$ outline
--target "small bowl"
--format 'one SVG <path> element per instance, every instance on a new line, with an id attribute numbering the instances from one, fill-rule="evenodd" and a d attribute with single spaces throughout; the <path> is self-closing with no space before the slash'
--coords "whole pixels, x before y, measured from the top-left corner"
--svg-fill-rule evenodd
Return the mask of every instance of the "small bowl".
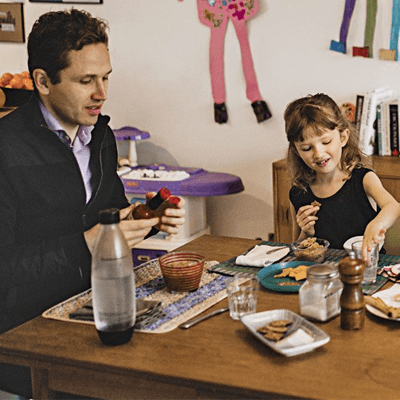
<path id="1" fill-rule="evenodd" d="M 326 253 L 328 249 L 330 244 L 327 240 L 321 239 L 316 239 L 309 247 L 308 244 L 313 240 L 309 240 L 315 238 L 308 238 L 304 240 L 299 240 L 291 244 L 291 248 L 295 256 L 298 261 L 309 261 L 321 263 L 324 261 Z"/>
<path id="2" fill-rule="evenodd" d="M 159 263 L 166 286 L 169 291 L 176 292 L 190 292 L 198 289 L 203 272 L 205 256 L 192 252 L 173 252 L 164 255 L 159 258 Z"/>

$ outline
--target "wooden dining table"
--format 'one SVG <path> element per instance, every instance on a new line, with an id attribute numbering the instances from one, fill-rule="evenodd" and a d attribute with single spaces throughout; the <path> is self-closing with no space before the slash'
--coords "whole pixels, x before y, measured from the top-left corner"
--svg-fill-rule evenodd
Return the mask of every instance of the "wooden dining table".
<path id="1" fill-rule="evenodd" d="M 280 399 L 296 398 L 321 399 L 399 399 L 400 353 L 400 322 L 382 319 L 367 312 L 363 329 L 349 332 L 340 328 L 340 316 L 326 323 L 315 323 L 331 337 L 327 344 L 308 353 L 292 357 L 285 357 L 277 353 L 250 334 L 241 321 L 232 320 L 227 312 L 202 322 L 186 330 L 178 328 L 163 334 L 134 333 L 132 340 L 125 345 L 109 347 L 101 343 L 93 326 L 38 317 L 0 336 L 0 361 L 30 367 L 33 384 L 33 399 L 47 399 L 60 392 L 104 399 L 235 399 L 247 398 Z M 203 253 L 207 260 L 224 261 L 249 249 L 261 241 L 239 238 L 204 235 L 178 249 Z M 298 293 L 276 292 L 260 287 L 257 312 L 278 309 L 288 309 L 299 314 Z M 205 312 L 228 305 L 225 299 Z M 387 283 L 383 289 L 393 284 Z"/>

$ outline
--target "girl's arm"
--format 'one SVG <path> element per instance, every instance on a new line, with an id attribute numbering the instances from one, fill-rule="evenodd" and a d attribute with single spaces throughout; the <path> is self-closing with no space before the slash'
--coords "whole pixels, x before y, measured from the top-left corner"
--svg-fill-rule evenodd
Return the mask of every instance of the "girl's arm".
<path id="1" fill-rule="evenodd" d="M 363 258 L 366 259 L 373 243 L 377 243 L 383 240 L 386 232 L 400 217 L 400 205 L 388 191 L 383 186 L 378 176 L 374 172 L 370 171 L 364 176 L 363 183 L 364 189 L 367 195 L 371 197 L 377 204 L 381 210 L 378 214 L 367 226 L 364 233 L 363 244 Z"/>

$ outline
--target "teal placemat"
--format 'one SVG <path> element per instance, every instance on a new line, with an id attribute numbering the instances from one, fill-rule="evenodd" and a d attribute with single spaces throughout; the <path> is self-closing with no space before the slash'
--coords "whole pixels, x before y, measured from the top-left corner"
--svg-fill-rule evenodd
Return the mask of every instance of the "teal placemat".
<path id="1" fill-rule="evenodd" d="M 222 275 L 247 277 L 257 275 L 261 268 L 235 265 L 236 256 L 228 260 L 218 264 L 209 270 Z M 362 285 L 363 293 L 369 295 L 373 294 L 377 291 L 387 282 L 388 278 L 378 274 L 377 279 L 375 283 L 367 285 Z M 347 255 L 346 250 L 332 249 L 328 249 L 324 263 L 329 263 L 336 264 Z M 378 263 L 378 273 L 380 274 L 384 266 L 400 263 L 400 256 L 381 254 Z M 291 251 L 289 254 L 276 262 L 282 262 L 293 261 L 296 259 Z M 278 246 L 288 245 L 285 243 L 280 243 L 276 242 L 264 241 L 261 245 Z M 242 253 L 242 254 L 246 254 L 251 248 Z"/>

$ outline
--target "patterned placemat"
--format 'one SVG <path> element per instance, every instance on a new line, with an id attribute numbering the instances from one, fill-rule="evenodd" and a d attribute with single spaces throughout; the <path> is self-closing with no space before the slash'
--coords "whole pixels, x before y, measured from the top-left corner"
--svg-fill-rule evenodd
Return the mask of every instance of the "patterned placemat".
<path id="1" fill-rule="evenodd" d="M 225 276 L 232 276 L 236 275 L 242 277 L 248 277 L 257 275 L 261 268 L 256 267 L 240 266 L 235 264 L 236 256 L 226 261 L 218 264 L 211 268 L 211 270 Z M 375 283 L 361 286 L 364 294 L 370 295 L 376 292 L 387 282 L 388 278 L 386 273 L 382 274 L 384 266 L 400 263 L 400 257 L 391 255 L 380 254 L 378 265 L 378 275 Z M 324 263 L 332 264 L 336 264 L 347 255 L 346 250 L 332 249 L 328 249 Z M 287 256 L 276 262 L 284 262 L 293 261 L 296 259 L 291 251 Z M 279 246 L 288 245 L 285 243 L 281 243 L 265 241 L 261 245 Z M 242 253 L 246 254 L 250 249 Z"/>
<path id="2" fill-rule="evenodd" d="M 176 328 L 181 324 L 203 312 L 226 297 L 225 282 L 228 277 L 206 272 L 211 268 L 218 263 L 215 261 L 205 263 L 204 271 L 198 291 L 187 293 L 171 293 L 166 289 L 157 258 L 134 268 L 136 281 L 136 294 L 137 298 L 147 300 L 154 300 L 162 302 L 161 312 L 156 314 L 154 318 L 150 318 L 145 324 L 135 325 L 135 331 L 151 333 L 163 333 L 168 332 Z M 69 314 L 75 311 L 92 298 L 91 288 L 87 291 L 73 297 L 53 307 L 42 314 L 43 317 L 52 319 L 93 325 L 94 323 L 90 321 L 83 321 L 69 318 Z M 243 277 L 242 282 L 248 280 Z"/>

